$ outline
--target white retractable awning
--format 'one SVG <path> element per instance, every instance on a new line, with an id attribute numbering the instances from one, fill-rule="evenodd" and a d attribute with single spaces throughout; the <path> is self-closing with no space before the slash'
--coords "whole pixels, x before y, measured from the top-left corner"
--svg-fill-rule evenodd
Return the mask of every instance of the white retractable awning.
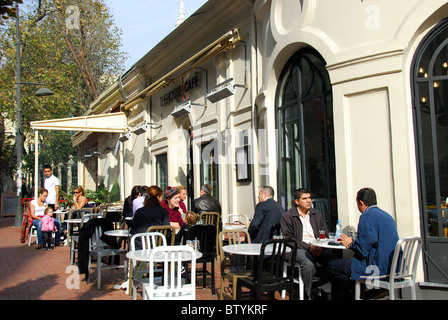
<path id="1" fill-rule="evenodd" d="M 35 196 L 36 199 L 38 195 L 38 179 L 39 175 L 38 170 L 38 152 L 39 148 L 38 143 L 39 130 L 77 131 L 90 132 L 101 132 L 122 133 L 128 130 L 127 116 L 122 112 L 117 113 L 93 115 L 69 118 L 37 121 L 31 122 L 30 126 L 35 132 Z"/>
<path id="2" fill-rule="evenodd" d="M 31 122 L 31 128 L 34 130 L 48 130 L 71 131 L 107 132 L 111 132 L 120 133 L 125 132 L 128 128 L 126 115 L 122 112 L 117 113 L 93 115 L 69 118 L 58 119 L 37 121 Z"/>

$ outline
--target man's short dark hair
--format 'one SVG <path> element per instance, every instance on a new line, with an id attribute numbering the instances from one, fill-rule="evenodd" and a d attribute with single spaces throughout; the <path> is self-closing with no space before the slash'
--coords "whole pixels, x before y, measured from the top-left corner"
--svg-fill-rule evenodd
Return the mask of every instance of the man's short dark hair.
<path id="1" fill-rule="evenodd" d="M 266 193 L 268 197 L 274 197 L 274 189 L 270 186 L 265 186 L 261 187 L 261 189 L 262 193 Z"/>
<path id="2" fill-rule="evenodd" d="M 294 199 L 296 200 L 300 200 L 302 194 L 312 194 L 310 193 L 312 192 L 307 189 L 303 188 L 301 188 L 297 189 L 294 193 Z"/>
<path id="3" fill-rule="evenodd" d="M 209 184 L 205 184 L 202 188 L 202 189 L 205 193 L 206 194 L 211 194 L 213 190 L 213 189 Z"/>
<path id="4" fill-rule="evenodd" d="M 371 188 L 363 188 L 358 191 L 356 199 L 358 201 L 362 201 L 367 206 L 377 205 L 377 200 L 375 191 Z"/>
<path id="5" fill-rule="evenodd" d="M 44 167 L 44 169 L 48 169 L 52 170 L 52 166 L 49 164 L 45 164 Z"/>

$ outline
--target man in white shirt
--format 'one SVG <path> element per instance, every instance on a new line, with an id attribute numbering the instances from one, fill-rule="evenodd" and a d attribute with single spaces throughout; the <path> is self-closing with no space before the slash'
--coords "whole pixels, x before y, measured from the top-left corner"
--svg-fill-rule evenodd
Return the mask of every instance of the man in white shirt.
<path id="1" fill-rule="evenodd" d="M 325 267 L 329 261 L 338 258 L 332 254 L 332 250 L 316 246 L 310 244 L 311 240 L 318 238 L 321 230 L 328 231 L 322 214 L 317 210 L 311 207 L 311 191 L 301 188 L 296 190 L 294 195 L 296 207 L 292 208 L 283 214 L 280 222 L 282 234 L 287 238 L 294 238 L 298 243 L 298 247 L 296 260 L 300 265 L 305 292 L 310 299 L 312 298 L 311 293 L 313 283 L 313 279 L 316 272 L 316 261 Z"/>
<path id="2" fill-rule="evenodd" d="M 45 165 L 44 168 L 44 173 L 46 177 L 45 180 L 44 184 L 44 188 L 48 190 L 48 195 L 47 200 L 48 206 L 54 208 L 52 209 L 57 210 L 59 206 L 59 185 L 60 187 L 59 179 L 53 175 L 53 171 L 51 165 Z"/>

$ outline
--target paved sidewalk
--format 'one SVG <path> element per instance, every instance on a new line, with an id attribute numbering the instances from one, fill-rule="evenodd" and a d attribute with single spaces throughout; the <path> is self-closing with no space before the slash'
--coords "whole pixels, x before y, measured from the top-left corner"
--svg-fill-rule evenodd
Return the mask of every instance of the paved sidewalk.
<path id="1" fill-rule="evenodd" d="M 110 270 L 105 270 L 102 280 L 102 289 L 98 291 L 95 271 L 92 277 L 93 282 L 88 284 L 84 281 L 79 281 L 79 289 L 68 289 L 65 281 L 72 279 L 76 269 L 69 264 L 69 247 L 65 246 L 56 247 L 51 251 L 36 250 L 36 244 L 30 245 L 20 243 L 20 236 L 21 228 L 14 228 L 14 217 L 0 218 L 0 300 L 133 300 L 121 289 L 116 290 L 112 287 L 123 282 L 123 272 L 119 270 L 113 270 L 112 282 L 108 279 Z M 212 297 L 209 282 L 206 289 L 202 289 L 202 280 L 198 276 L 197 300 L 218 300 L 218 291 L 216 296 Z M 219 278 L 217 273 L 216 282 L 216 287 L 219 291 Z M 215 269 L 219 270 L 219 265 L 215 263 Z M 85 277 L 81 275 L 81 279 Z"/>

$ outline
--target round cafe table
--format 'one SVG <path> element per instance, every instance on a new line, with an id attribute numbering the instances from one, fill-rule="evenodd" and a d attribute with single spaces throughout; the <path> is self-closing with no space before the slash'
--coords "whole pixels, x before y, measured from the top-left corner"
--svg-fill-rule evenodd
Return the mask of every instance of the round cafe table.
<path id="1" fill-rule="evenodd" d="M 66 245 L 68 245 L 71 240 L 71 231 L 70 224 L 75 224 L 79 226 L 81 223 L 82 225 L 82 220 L 81 218 L 77 218 L 75 219 L 65 219 L 64 222 L 65 223 L 67 224 L 67 238 Z"/>
<path id="2" fill-rule="evenodd" d="M 262 244 L 260 243 L 243 243 L 239 244 L 236 244 L 223 246 L 222 249 L 225 252 L 231 254 L 243 255 L 256 256 L 260 255 L 260 251 Z M 268 245 L 265 250 L 265 254 L 268 255 L 272 253 L 272 245 Z M 287 252 L 291 251 L 291 250 L 288 246 L 286 249 Z"/>
<path id="3" fill-rule="evenodd" d="M 318 246 L 323 248 L 334 249 L 346 249 L 346 247 L 341 243 L 338 245 L 331 245 L 329 244 L 329 240 L 327 239 L 323 240 L 315 239 L 310 242 L 311 245 Z"/>
<path id="4" fill-rule="evenodd" d="M 109 230 L 104 232 L 105 235 L 121 238 L 126 238 L 126 246 L 129 250 L 129 238 L 132 236 L 129 229 L 123 229 L 121 230 Z"/>

